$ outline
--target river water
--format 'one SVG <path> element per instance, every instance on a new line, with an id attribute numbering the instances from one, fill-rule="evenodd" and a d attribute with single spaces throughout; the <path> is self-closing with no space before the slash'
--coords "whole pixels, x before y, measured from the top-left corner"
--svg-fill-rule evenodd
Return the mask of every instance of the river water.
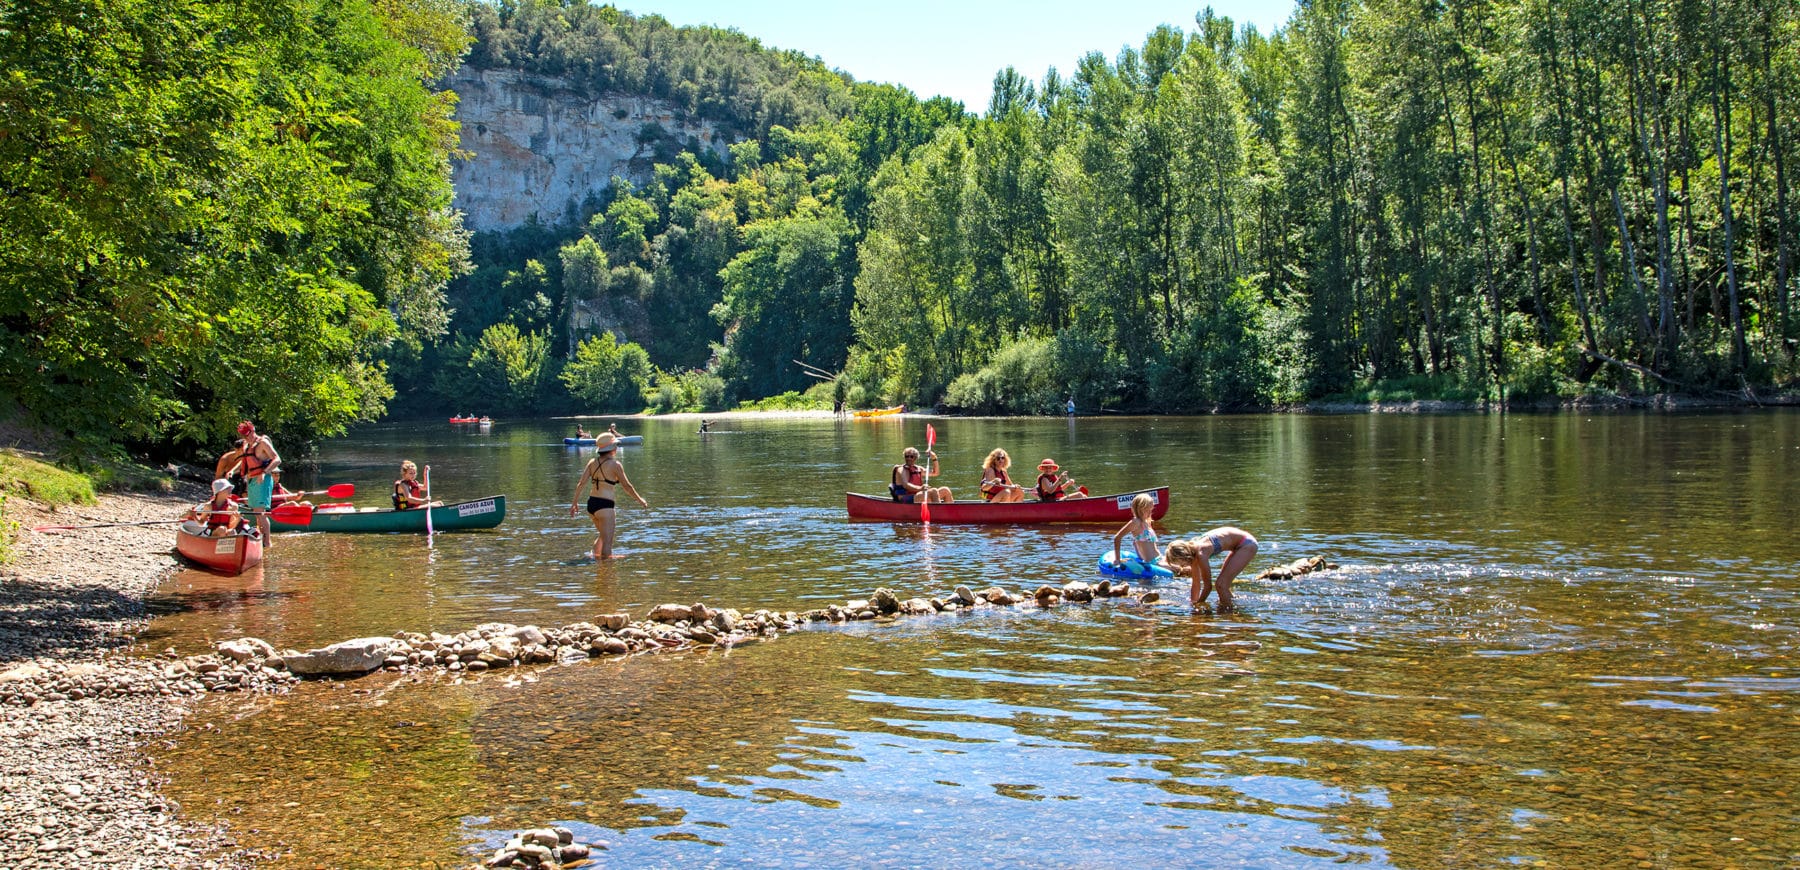
<path id="1" fill-rule="evenodd" d="M 1282 867 L 1353 863 L 1390 866 L 1793 866 L 1800 863 L 1800 663 L 1800 413 L 1702 415 L 1322 416 L 935 420 L 947 484 L 971 497 L 986 450 L 1006 446 L 1024 476 L 1049 455 L 1097 494 L 1171 485 L 1164 539 L 1230 523 L 1255 531 L 1264 547 L 1246 575 L 1302 556 L 1327 555 L 1342 569 L 1285 581 L 1239 582 L 1236 614 L 1190 613 L 1173 583 L 1156 606 L 1112 602 L 815 628 L 734 649 L 499 671 L 458 681 L 447 675 L 308 683 L 287 697 L 212 697 L 155 759 L 190 816 L 227 820 L 244 845 L 285 851 L 284 867 L 460 867 L 516 829 L 560 822 L 607 846 L 604 862 L 627 867 L 1098 866 L 1126 863 Z M 560 446 L 562 423 L 499 421 L 488 434 L 437 423 L 375 426 L 324 446 L 316 484 L 357 483 L 363 504 L 381 504 L 401 458 L 432 466 L 433 497 L 449 501 L 506 493 L 509 516 L 499 530 L 437 537 L 281 535 L 263 568 L 238 579 L 184 571 L 165 586 L 145 646 L 199 652 L 213 641 L 251 634 L 296 649 L 397 630 L 458 632 L 488 621 L 558 625 L 668 601 L 798 611 L 892 587 L 904 596 L 1001 583 L 1015 588 L 1088 579 L 1112 528 L 903 526 L 846 522 L 843 491 L 881 492 L 903 447 L 924 443 L 923 420 L 731 419 L 702 439 L 687 420 L 622 421 L 646 443 L 624 449 L 626 469 L 652 508 L 621 508 L 621 559 L 588 560 L 592 529 L 567 509 L 586 452 Z"/>

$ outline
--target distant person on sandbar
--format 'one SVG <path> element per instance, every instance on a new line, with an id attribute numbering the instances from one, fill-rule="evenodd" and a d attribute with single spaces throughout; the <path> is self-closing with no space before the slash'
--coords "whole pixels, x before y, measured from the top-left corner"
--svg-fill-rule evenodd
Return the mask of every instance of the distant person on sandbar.
<path id="1" fill-rule="evenodd" d="M 617 457 L 617 440 L 611 433 L 601 433 L 596 444 L 596 455 L 588 461 L 576 486 L 570 508 L 572 517 L 586 496 L 586 510 L 598 534 L 592 552 L 596 560 L 614 558 L 613 548 L 616 534 L 616 488 L 621 487 L 644 507 L 648 507 L 647 501 L 637 492 L 627 477 L 621 461 Z"/>
<path id="2" fill-rule="evenodd" d="M 1210 530 L 1197 538 L 1172 541 L 1165 553 L 1165 561 L 1172 570 L 1189 572 L 1192 578 L 1189 596 L 1191 606 L 1200 607 L 1213 590 L 1215 583 L 1209 564 L 1210 556 L 1221 553 L 1230 553 L 1222 563 L 1217 580 L 1220 611 L 1233 610 L 1232 581 L 1251 561 L 1258 549 L 1257 541 L 1251 533 L 1237 527 L 1221 527 Z"/>
<path id="3" fill-rule="evenodd" d="M 1007 470 L 1010 466 L 1010 458 L 1004 449 L 997 448 L 990 452 L 983 464 L 980 490 L 985 500 L 996 503 L 1014 503 L 1023 501 L 1027 492 L 1026 488 L 1012 482 Z"/>
<path id="4" fill-rule="evenodd" d="M 940 474 L 935 452 L 929 452 L 929 469 L 919 465 L 920 453 L 916 448 L 908 447 L 903 452 L 903 463 L 892 467 L 890 481 L 890 493 L 894 501 L 902 503 L 945 503 L 953 501 L 950 487 L 933 487 L 928 485 L 928 477 Z"/>

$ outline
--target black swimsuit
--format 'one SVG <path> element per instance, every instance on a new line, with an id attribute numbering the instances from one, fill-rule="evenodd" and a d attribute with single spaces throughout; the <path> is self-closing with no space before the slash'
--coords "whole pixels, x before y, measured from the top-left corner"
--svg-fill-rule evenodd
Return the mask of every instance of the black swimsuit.
<path id="1" fill-rule="evenodd" d="M 593 514 L 599 510 L 616 508 L 616 503 L 614 499 L 595 496 L 591 496 L 587 500 L 586 509 L 589 514 Z M 604 468 L 604 459 L 590 480 L 598 482 L 603 480 L 611 485 L 618 485 L 620 481 L 604 477 L 599 472 Z"/>

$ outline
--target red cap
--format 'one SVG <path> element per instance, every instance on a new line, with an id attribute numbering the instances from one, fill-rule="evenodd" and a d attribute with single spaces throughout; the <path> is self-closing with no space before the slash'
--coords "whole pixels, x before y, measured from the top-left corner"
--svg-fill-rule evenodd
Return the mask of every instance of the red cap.
<path id="1" fill-rule="evenodd" d="M 248 421 L 243 421 L 238 424 L 237 429 L 238 434 L 243 435 L 249 435 L 255 431 L 254 425 Z"/>

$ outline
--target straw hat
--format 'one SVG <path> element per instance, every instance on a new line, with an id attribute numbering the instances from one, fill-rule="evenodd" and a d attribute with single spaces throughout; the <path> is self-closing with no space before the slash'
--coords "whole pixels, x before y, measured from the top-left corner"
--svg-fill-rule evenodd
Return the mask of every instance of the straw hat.
<path id="1" fill-rule="evenodd" d="M 1047 458 L 1039 463 L 1037 467 L 1041 471 L 1054 471 L 1059 470 L 1059 467 L 1053 459 Z"/>
<path id="2" fill-rule="evenodd" d="M 609 432 L 601 432 L 596 437 L 595 447 L 598 453 L 605 453 L 614 450 L 617 445 L 617 437 Z"/>

